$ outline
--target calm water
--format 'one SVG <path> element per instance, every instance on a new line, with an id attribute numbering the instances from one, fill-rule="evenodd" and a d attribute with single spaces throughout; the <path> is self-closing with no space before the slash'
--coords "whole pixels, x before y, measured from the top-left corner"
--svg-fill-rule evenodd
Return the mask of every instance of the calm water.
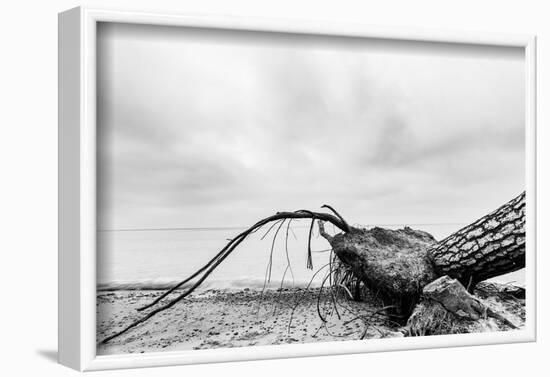
<path id="1" fill-rule="evenodd" d="M 98 284 L 100 288 L 119 289 L 141 289 L 166 288 L 190 275 L 210 260 L 229 240 L 244 229 L 194 229 L 192 230 L 104 231 L 98 232 Z M 218 268 L 206 281 L 202 288 L 261 288 L 264 284 L 275 227 L 268 236 L 261 240 L 266 230 L 260 231 L 246 239 Z M 293 232 L 289 232 L 288 241 L 288 255 L 292 271 L 287 270 L 284 282 L 284 286 L 305 286 L 317 270 L 328 262 L 330 252 L 324 251 L 330 246 L 315 230 L 312 244 L 314 269 L 309 271 L 306 267 L 308 223 L 292 223 Z M 286 225 L 281 228 L 274 247 L 270 287 L 279 287 L 288 263 L 285 249 Z M 438 240 L 443 238 L 460 228 L 461 224 L 417 225 L 410 224 L 412 228 L 428 231 Z M 524 283 L 524 272 L 523 270 L 497 278 L 498 281 Z M 320 272 L 312 284 L 319 285 L 324 274 Z M 388 228 L 403 227 L 383 225 Z"/>

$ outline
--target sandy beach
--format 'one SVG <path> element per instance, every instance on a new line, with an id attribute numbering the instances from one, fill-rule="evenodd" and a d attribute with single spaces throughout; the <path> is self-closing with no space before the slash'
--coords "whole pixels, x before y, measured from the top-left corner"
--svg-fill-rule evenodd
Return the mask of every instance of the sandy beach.
<path id="1" fill-rule="evenodd" d="M 150 320 L 127 333 L 98 348 L 98 354 L 146 352 L 166 350 L 181 350 L 278 344 L 359 339 L 364 335 L 368 338 L 395 336 L 402 336 L 389 326 L 384 316 L 372 315 L 369 322 L 373 325 L 368 329 L 358 317 L 358 313 L 369 313 L 377 307 L 363 302 L 342 300 L 338 312 L 327 310 L 326 327 L 317 313 L 318 289 L 305 290 L 301 289 L 266 290 L 263 294 L 259 291 L 245 289 L 240 291 L 209 290 L 188 298 L 169 310 L 160 313 Z M 112 292 L 98 292 L 97 298 L 98 328 L 98 339 L 102 339 L 138 318 L 140 314 L 135 309 L 152 301 L 162 291 L 114 291 Z M 328 295 L 323 294 L 320 306 L 330 304 Z"/>

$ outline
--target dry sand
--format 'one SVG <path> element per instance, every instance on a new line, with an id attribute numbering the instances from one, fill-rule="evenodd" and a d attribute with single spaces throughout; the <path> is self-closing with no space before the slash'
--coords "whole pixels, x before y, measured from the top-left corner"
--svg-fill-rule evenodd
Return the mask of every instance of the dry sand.
<path id="1" fill-rule="evenodd" d="M 401 335 L 387 325 L 383 316 L 373 316 L 369 322 L 373 325 L 367 328 L 361 320 L 356 318 L 358 313 L 364 313 L 369 309 L 374 309 L 369 304 L 340 299 L 340 303 L 348 308 L 339 306 L 338 314 L 333 310 L 330 316 L 330 296 L 322 294 L 321 309 L 326 305 L 326 327 L 318 316 L 317 305 L 318 289 L 302 290 L 283 289 L 278 291 L 270 290 L 263 293 L 251 290 L 235 291 L 225 291 L 211 290 L 187 298 L 172 308 L 161 313 L 105 345 L 99 345 L 98 354 L 133 353 L 167 350 L 180 350 L 312 342 L 360 339 L 365 332 L 368 338 L 395 336 Z M 162 292 L 156 291 L 114 291 L 112 292 L 98 292 L 97 298 L 98 338 L 100 340 L 129 324 L 141 315 L 135 309 L 150 302 Z"/>

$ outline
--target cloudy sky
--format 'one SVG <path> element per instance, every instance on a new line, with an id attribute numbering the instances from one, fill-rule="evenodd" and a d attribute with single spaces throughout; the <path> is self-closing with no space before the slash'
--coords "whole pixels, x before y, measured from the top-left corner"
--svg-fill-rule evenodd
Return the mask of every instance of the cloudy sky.
<path id="1" fill-rule="evenodd" d="M 108 24 L 100 26 L 98 34 L 98 111 L 99 225 L 100 229 L 244 226 L 280 210 L 317 209 L 325 202 L 337 208 L 350 223 L 377 224 L 467 223 L 506 202 L 524 190 L 524 63 L 521 49 L 396 42 L 372 40 Z"/>

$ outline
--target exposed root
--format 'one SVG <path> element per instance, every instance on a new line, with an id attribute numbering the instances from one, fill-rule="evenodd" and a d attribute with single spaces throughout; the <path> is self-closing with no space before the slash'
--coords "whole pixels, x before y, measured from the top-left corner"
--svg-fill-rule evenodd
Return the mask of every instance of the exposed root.
<path id="1" fill-rule="evenodd" d="M 347 312 L 353 316 L 353 319 L 345 322 L 346 325 L 351 322 L 358 320 L 362 322 L 363 326 L 363 330 L 359 339 L 364 339 L 370 328 L 374 328 L 383 336 L 383 332 L 375 324 L 381 320 L 385 323 L 394 326 L 386 315 L 386 311 L 392 308 L 392 306 L 384 306 L 374 309 L 364 307 L 358 311 L 351 308 L 346 302 L 348 300 L 358 301 L 354 295 L 350 292 L 350 286 L 358 286 L 360 282 L 349 268 L 338 259 L 332 252 L 329 261 L 329 270 L 323 279 L 317 298 L 317 312 L 322 324 L 318 330 L 324 329 L 330 336 L 336 336 L 330 330 L 329 321 L 329 317 L 336 316 L 340 321 L 342 317 L 341 310 Z M 365 292 L 365 297 L 373 298 L 371 295 Z M 320 228 L 320 234 L 325 230 Z M 373 299 L 373 304 L 379 300 Z M 363 285 L 360 289 L 366 289 Z M 327 281 L 330 283 L 326 286 Z"/>
<path id="2" fill-rule="evenodd" d="M 296 219 L 306 219 L 328 221 L 340 229 L 345 232 L 349 230 L 349 226 L 341 217 L 326 213 L 321 213 L 303 210 L 292 212 L 281 212 L 261 220 L 229 241 L 221 251 L 204 266 L 193 274 L 170 289 L 149 304 L 137 310 L 142 311 L 151 308 L 183 285 L 197 278 L 197 280 L 187 289 L 175 298 L 163 305 L 151 311 L 141 318 L 130 324 L 121 330 L 102 340 L 101 343 L 106 343 L 149 319 L 160 312 L 168 309 L 195 291 L 206 279 L 237 247 L 242 242 L 250 235 L 267 224 L 281 221 L 280 228 L 285 220 Z M 310 240 L 308 240 L 308 253 L 311 254 Z M 307 267 L 312 266 L 309 262 Z M 275 227 L 272 223 L 271 227 Z"/>

